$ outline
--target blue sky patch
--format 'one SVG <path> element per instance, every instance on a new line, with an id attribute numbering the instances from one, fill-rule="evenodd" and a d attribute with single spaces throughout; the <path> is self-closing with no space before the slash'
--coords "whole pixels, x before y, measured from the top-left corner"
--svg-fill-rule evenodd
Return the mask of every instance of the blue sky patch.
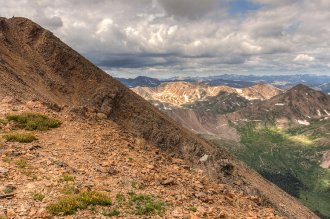
<path id="1" fill-rule="evenodd" d="M 255 11 L 261 8 L 262 6 L 254 3 L 249 0 L 234 0 L 229 2 L 229 13 L 233 15 L 240 14 L 244 14 L 248 12 Z"/>

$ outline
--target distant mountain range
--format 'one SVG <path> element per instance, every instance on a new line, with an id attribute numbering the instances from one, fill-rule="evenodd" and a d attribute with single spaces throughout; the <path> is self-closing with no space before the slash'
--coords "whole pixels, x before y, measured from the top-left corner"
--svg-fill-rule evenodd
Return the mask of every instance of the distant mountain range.
<path id="1" fill-rule="evenodd" d="M 204 83 L 196 82 L 183 82 L 165 82 L 156 87 L 136 87 L 131 89 L 144 98 L 148 100 L 156 100 L 167 103 L 174 106 L 181 106 L 185 104 L 192 104 L 196 101 L 202 101 L 208 98 L 216 96 L 221 92 L 236 94 L 241 97 L 248 100 L 263 100 L 268 99 L 282 92 L 281 90 L 271 85 L 263 84 L 259 84 L 249 87 L 241 88 L 237 88 L 226 86 L 210 86 Z"/>
<path id="2" fill-rule="evenodd" d="M 203 83 L 210 86 L 228 86 L 236 88 L 240 88 L 249 87 L 258 84 L 270 84 L 281 89 L 288 89 L 298 84 L 303 84 L 326 93 L 330 93 L 330 76 L 322 75 L 310 75 L 306 74 L 302 75 L 266 75 L 262 76 L 252 75 L 238 75 L 227 74 L 223 75 L 204 77 L 177 77 L 166 79 L 157 79 L 143 76 L 139 76 L 135 78 L 115 78 L 130 88 L 139 87 L 154 87 L 158 86 L 162 83 L 167 82 L 196 82 Z"/>
<path id="3" fill-rule="evenodd" d="M 161 81 L 157 79 L 148 77 L 140 76 L 139 76 L 135 78 L 115 78 L 118 80 L 128 87 L 131 88 L 139 86 L 146 87 L 155 87 L 161 84 Z"/>

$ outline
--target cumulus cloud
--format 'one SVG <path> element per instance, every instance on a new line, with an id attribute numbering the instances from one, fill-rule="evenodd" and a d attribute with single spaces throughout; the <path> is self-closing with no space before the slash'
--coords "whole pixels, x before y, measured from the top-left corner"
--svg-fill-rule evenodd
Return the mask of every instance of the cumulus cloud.
<path id="1" fill-rule="evenodd" d="M 99 66 L 115 74 L 122 74 L 126 71 L 132 74 L 142 74 L 153 76 L 182 74 L 263 73 L 327 73 L 330 56 L 330 31 L 328 23 L 330 19 L 330 4 L 328 0 L 239 0 L 257 5 L 253 11 L 242 8 L 235 9 L 241 13 L 232 14 L 230 0 L 194 0 L 97 0 L 93 1 L 81 0 L 66 1 L 62 0 L 33 0 L 29 1 L 21 0 L 14 1 L 0 0 L 0 17 L 24 16 L 33 20 L 52 31 L 65 42 Z"/>
<path id="2" fill-rule="evenodd" d="M 293 61 L 300 62 L 310 62 L 315 60 L 315 58 L 306 54 L 298 54 L 294 59 Z"/>

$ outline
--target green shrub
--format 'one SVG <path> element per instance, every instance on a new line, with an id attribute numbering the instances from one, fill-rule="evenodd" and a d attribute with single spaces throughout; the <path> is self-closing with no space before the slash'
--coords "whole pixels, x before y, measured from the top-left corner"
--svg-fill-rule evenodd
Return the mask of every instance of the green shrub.
<path id="1" fill-rule="evenodd" d="M 68 181 L 66 182 L 70 181 L 74 181 L 74 176 L 73 176 L 69 174 L 63 174 L 62 177 L 63 177 L 63 181 Z"/>
<path id="2" fill-rule="evenodd" d="M 8 194 L 13 193 L 13 188 L 11 186 L 7 186 L 3 189 L 3 193 Z"/>
<path id="3" fill-rule="evenodd" d="M 35 201 L 40 201 L 41 202 L 45 197 L 43 194 L 39 193 L 33 193 L 32 196 Z"/>
<path id="4" fill-rule="evenodd" d="M 193 212 L 197 212 L 197 208 L 196 207 L 192 207 L 188 209 Z"/>
<path id="5" fill-rule="evenodd" d="M 10 132 L 12 133 L 8 133 L 4 135 L 3 134 L 3 138 L 7 141 L 12 142 L 26 143 L 30 143 L 37 139 L 32 133 L 22 132 Z"/>
<path id="6" fill-rule="evenodd" d="M 148 195 L 138 195 L 132 192 L 130 192 L 129 195 L 129 205 L 133 207 L 134 209 L 134 213 L 137 215 L 149 215 L 154 214 L 163 215 L 165 212 L 165 203 L 154 199 L 152 196 Z"/>
<path id="7" fill-rule="evenodd" d="M 25 113 L 21 114 L 11 114 L 7 116 L 7 120 L 10 121 L 14 121 L 17 125 L 20 128 L 28 130 L 37 130 L 44 131 L 52 128 L 56 128 L 60 126 L 61 122 L 60 121 L 56 119 L 50 118 L 45 115 L 37 113 Z"/>
<path id="8" fill-rule="evenodd" d="M 66 196 L 62 198 L 60 198 L 57 202 L 49 204 L 47 207 L 47 209 L 51 214 L 60 216 L 61 215 L 69 215 L 73 214 L 79 209 L 85 209 L 89 206 L 93 206 L 97 205 L 104 206 L 108 206 L 112 204 L 111 198 L 102 193 L 93 191 L 87 191 L 89 192 L 84 192 L 74 195 Z"/>

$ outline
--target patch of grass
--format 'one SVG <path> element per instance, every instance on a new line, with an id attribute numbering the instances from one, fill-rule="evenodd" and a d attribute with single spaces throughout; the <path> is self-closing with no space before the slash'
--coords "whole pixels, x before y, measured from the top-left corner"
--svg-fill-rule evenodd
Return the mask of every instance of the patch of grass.
<path id="1" fill-rule="evenodd" d="M 2 161 L 6 163 L 10 163 L 11 161 L 11 159 L 7 157 L 3 157 L 5 158 L 2 158 Z"/>
<path id="2" fill-rule="evenodd" d="M 190 207 L 189 210 L 193 212 L 197 212 L 197 208 L 195 207 Z"/>
<path id="3" fill-rule="evenodd" d="M 138 195 L 133 192 L 129 192 L 129 205 L 134 208 L 133 209 L 134 213 L 137 215 L 150 215 L 154 214 L 163 215 L 165 212 L 165 203 L 157 200 L 153 197 L 149 195 Z"/>
<path id="4" fill-rule="evenodd" d="M 6 216 L 2 215 L 0 215 L 0 219 L 8 219 Z"/>
<path id="5" fill-rule="evenodd" d="M 103 215 L 108 217 L 119 216 L 120 213 L 118 209 L 116 208 L 109 210 L 105 210 L 102 212 L 102 216 Z"/>
<path id="6" fill-rule="evenodd" d="M 7 121 L 1 118 L 0 119 L 0 125 L 4 125 L 7 124 Z"/>
<path id="7" fill-rule="evenodd" d="M 36 180 L 37 178 L 36 174 L 35 176 L 33 171 L 30 166 L 29 169 L 26 169 L 22 171 L 23 174 L 27 176 L 33 178 L 31 179 Z"/>
<path id="8" fill-rule="evenodd" d="M 116 202 L 119 206 L 120 205 L 126 201 L 124 200 L 126 200 L 124 195 L 121 193 L 117 193 L 116 196 Z"/>
<path id="9" fill-rule="evenodd" d="M 7 194 L 13 193 L 13 188 L 9 186 L 6 186 L 3 190 L 4 193 Z"/>
<path id="10" fill-rule="evenodd" d="M 24 167 L 25 169 L 28 165 L 28 163 L 26 159 L 18 159 L 20 160 L 16 160 L 15 163 L 16 166 L 23 169 Z"/>
<path id="11" fill-rule="evenodd" d="M 37 139 L 32 133 L 22 132 L 10 132 L 12 133 L 8 133 L 4 135 L 3 134 L 3 138 L 7 141 L 12 142 L 26 143 L 30 143 Z"/>
<path id="12" fill-rule="evenodd" d="M 62 176 L 62 180 L 67 182 L 70 181 L 74 181 L 74 176 L 73 176 L 69 174 L 63 174 Z"/>
<path id="13" fill-rule="evenodd" d="M 39 202 L 43 201 L 43 200 L 45 197 L 46 196 L 40 193 L 34 193 L 33 192 L 32 197 L 35 201 L 39 201 Z"/>
<path id="14" fill-rule="evenodd" d="M 35 130 L 44 131 L 52 128 L 56 128 L 60 126 L 62 124 L 59 120 L 51 118 L 45 115 L 37 113 L 25 113 L 21 114 L 13 114 L 7 115 L 7 120 L 15 122 L 18 127 L 23 129 L 30 130 Z"/>
<path id="15" fill-rule="evenodd" d="M 98 205 L 103 206 L 110 206 L 112 203 L 111 198 L 106 195 L 106 194 L 98 192 L 93 191 L 89 191 L 87 192 L 82 192 L 78 194 L 74 195 L 71 195 L 60 198 L 57 202 L 49 204 L 47 207 L 47 209 L 51 214 L 59 216 L 64 215 L 71 215 L 75 213 L 79 209 L 85 209 L 89 207 L 90 206 L 94 206 Z"/>
<path id="16" fill-rule="evenodd" d="M 132 181 L 131 184 L 132 188 L 137 189 L 144 189 L 145 187 L 145 185 L 141 183 L 136 181 Z"/>
<path id="17" fill-rule="evenodd" d="M 79 193 L 78 188 L 77 190 L 74 186 L 70 186 L 67 185 L 65 186 L 64 187 L 62 190 L 62 193 L 68 195 L 75 194 Z"/>

